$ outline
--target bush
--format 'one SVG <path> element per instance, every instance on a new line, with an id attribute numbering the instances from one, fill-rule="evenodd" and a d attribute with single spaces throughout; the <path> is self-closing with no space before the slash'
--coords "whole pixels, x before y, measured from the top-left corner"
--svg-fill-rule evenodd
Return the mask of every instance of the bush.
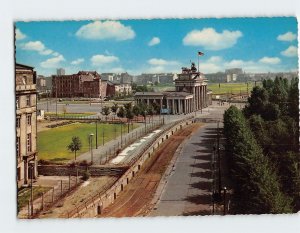
<path id="1" fill-rule="evenodd" d="M 89 179 L 90 177 L 90 172 L 89 171 L 85 171 L 83 174 L 82 179 L 83 180 L 85 181 Z"/>

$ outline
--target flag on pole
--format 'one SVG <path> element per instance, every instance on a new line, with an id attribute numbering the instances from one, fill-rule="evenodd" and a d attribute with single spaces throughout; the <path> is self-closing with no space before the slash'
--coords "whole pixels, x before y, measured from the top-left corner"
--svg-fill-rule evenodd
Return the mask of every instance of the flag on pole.
<path id="1" fill-rule="evenodd" d="M 205 54 L 203 52 L 199 51 L 198 52 L 198 56 L 203 56 Z"/>

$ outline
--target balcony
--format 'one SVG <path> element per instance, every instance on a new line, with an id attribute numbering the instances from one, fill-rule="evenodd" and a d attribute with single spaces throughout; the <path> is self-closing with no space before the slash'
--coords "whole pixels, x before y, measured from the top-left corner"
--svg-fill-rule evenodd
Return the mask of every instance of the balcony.
<path id="1" fill-rule="evenodd" d="M 16 91 L 25 91 L 36 90 L 36 84 L 30 84 L 28 85 L 17 85 L 16 87 Z"/>

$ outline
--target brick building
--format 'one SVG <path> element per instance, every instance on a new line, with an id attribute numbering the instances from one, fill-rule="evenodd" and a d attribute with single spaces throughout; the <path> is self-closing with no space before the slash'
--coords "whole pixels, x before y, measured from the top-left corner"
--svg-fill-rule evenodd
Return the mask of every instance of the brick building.
<path id="1" fill-rule="evenodd" d="M 16 106 L 16 148 L 17 170 L 17 179 L 18 187 L 22 185 L 28 184 L 30 178 L 37 178 L 37 152 L 36 141 L 37 137 L 36 104 L 37 95 L 36 88 L 36 73 L 33 67 L 28 66 L 19 64 L 15 64 L 15 76 Z"/>
<path id="2" fill-rule="evenodd" d="M 68 75 L 52 75 L 52 97 L 65 98 L 82 97 L 97 98 L 101 98 L 101 78 L 99 74 L 95 71 L 80 71 L 76 74 Z"/>

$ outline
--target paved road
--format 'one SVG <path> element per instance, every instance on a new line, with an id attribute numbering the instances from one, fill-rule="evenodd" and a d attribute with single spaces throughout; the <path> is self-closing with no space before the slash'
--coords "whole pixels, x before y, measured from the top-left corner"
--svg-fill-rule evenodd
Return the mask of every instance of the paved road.
<path id="1" fill-rule="evenodd" d="M 209 123 L 194 133 L 190 139 L 184 143 L 183 147 L 175 164 L 173 171 L 168 179 L 167 183 L 160 199 L 154 210 L 152 211 L 151 216 L 171 216 L 194 215 L 201 215 L 210 214 L 212 209 L 211 194 L 212 187 L 211 170 L 211 153 L 216 135 L 215 129 L 218 125 L 215 123 Z"/>
<path id="2" fill-rule="evenodd" d="M 213 147 L 217 137 L 217 123 L 206 123 L 186 141 L 184 143 L 172 170 L 163 189 L 158 192 L 161 192 L 160 198 L 155 207 L 150 214 L 150 216 L 171 216 L 194 215 L 209 215 L 212 211 L 212 202 L 211 198 L 212 188 L 212 169 L 211 164 Z M 206 114 L 198 114 L 199 121 L 201 118 L 212 119 L 218 119 L 222 122 L 222 116 L 225 109 L 229 107 L 229 105 L 220 106 L 216 105 L 210 107 Z M 220 128 L 223 126 L 220 122 Z"/>

